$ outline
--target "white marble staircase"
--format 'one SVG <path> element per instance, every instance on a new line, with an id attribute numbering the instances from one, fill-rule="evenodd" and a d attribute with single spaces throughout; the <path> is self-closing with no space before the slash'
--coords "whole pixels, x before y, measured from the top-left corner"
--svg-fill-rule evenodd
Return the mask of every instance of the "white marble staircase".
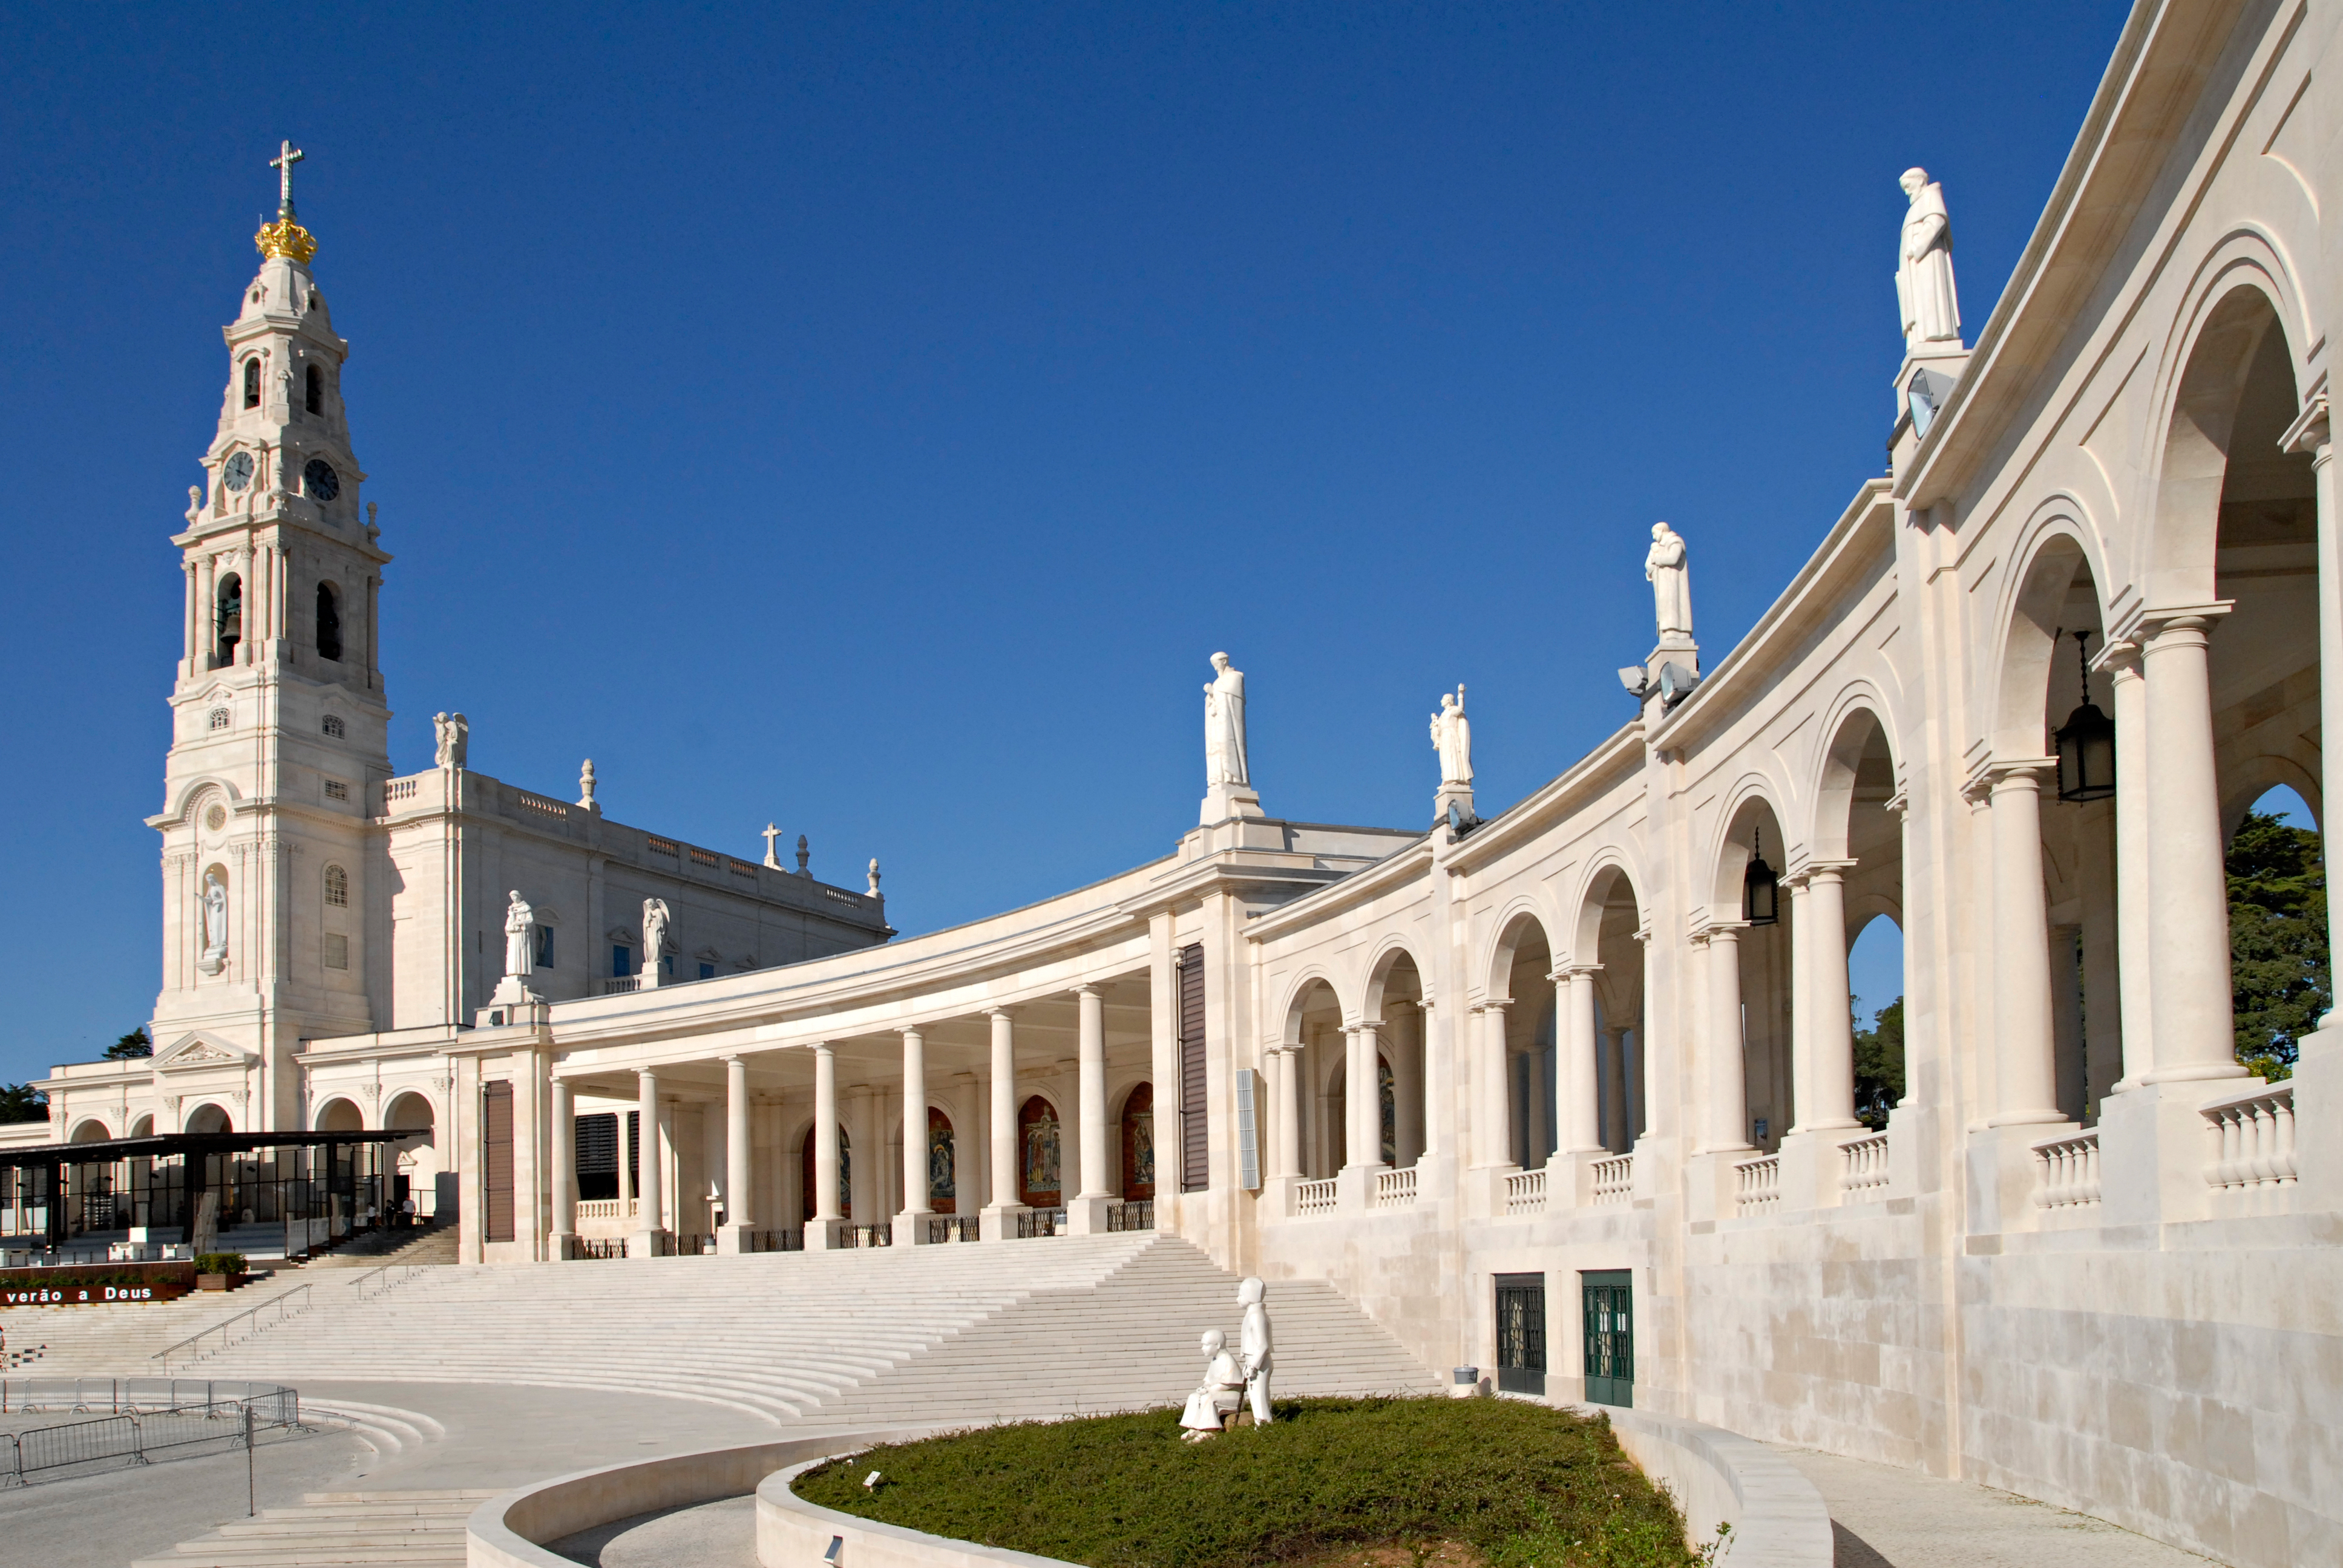
<path id="1" fill-rule="evenodd" d="M 430 1564 L 460 1565 L 466 1561 L 465 1521 L 490 1492 L 460 1490 L 309 1493 L 299 1507 L 266 1509 L 257 1518 L 227 1524 L 207 1535 L 178 1544 L 172 1553 L 138 1560 L 132 1568 L 303 1568 L 329 1563 Z"/>

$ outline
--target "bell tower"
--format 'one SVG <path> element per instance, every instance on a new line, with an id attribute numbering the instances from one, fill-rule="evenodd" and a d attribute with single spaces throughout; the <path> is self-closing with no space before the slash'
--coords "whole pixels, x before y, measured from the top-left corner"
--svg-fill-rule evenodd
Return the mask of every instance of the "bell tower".
<path id="1" fill-rule="evenodd" d="M 304 1113 L 296 1055 L 304 1038 L 371 1030 L 370 974 L 387 971 L 388 931 L 368 929 L 368 884 L 381 849 L 371 819 L 388 769 L 385 695 L 377 659 L 382 552 L 350 438 L 341 381 L 350 346 L 337 335 L 311 266 L 318 244 L 296 217 L 293 170 L 305 155 L 286 142 L 272 165 L 280 174 L 280 207 L 255 237 L 262 260 L 225 333 L 228 373 L 216 437 L 201 458 L 206 484 L 190 487 L 184 531 L 174 538 L 186 579 L 185 641 L 170 700 L 175 723 L 162 812 L 147 820 L 163 835 L 164 963 L 153 1028 L 164 1108 L 156 1131 L 178 1131 L 200 1107 L 175 1094 L 168 1080 L 176 1049 L 218 1063 L 220 1052 L 243 1060 L 243 1088 L 216 1108 L 237 1131 L 297 1127 Z"/>

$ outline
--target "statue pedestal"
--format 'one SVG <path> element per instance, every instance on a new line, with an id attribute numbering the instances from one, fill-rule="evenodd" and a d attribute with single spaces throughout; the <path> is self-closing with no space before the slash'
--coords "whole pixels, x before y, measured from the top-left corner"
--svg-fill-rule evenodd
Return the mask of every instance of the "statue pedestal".
<path id="1" fill-rule="evenodd" d="M 1018 1217 L 1029 1211 L 1028 1206 L 1021 1204 L 990 1205 L 980 1211 L 980 1240 L 987 1242 L 1017 1240 Z"/>
<path id="2" fill-rule="evenodd" d="M 1257 792 L 1246 785 L 1218 784 L 1209 787 L 1200 812 L 1200 826 L 1208 826 L 1231 818 L 1265 818 Z"/>
<path id="3" fill-rule="evenodd" d="M 1433 822 L 1436 827 L 1448 821 L 1452 804 L 1455 807 L 1460 821 L 1469 824 L 1478 820 L 1474 809 L 1473 788 L 1468 784 L 1443 783 L 1435 795 Z"/>

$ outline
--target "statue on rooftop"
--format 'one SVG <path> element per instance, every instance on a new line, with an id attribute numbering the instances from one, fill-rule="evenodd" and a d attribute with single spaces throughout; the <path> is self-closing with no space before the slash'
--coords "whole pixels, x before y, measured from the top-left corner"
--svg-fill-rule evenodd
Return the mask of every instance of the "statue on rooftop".
<path id="1" fill-rule="evenodd" d="M 1225 651 L 1210 656 L 1216 678 L 1204 687 L 1208 786 L 1249 786 L 1243 673 L 1232 668 Z"/>
<path id="2" fill-rule="evenodd" d="M 1471 730 L 1464 709 L 1465 688 L 1461 683 L 1454 694 L 1442 694 L 1441 711 L 1431 719 L 1431 739 L 1439 756 L 1442 785 L 1470 785 L 1473 777 L 1471 760 Z"/>
<path id="3" fill-rule="evenodd" d="M 1908 168 L 1898 180 L 1910 203 L 1902 228 L 1896 279 L 1901 321 L 1909 353 L 1929 343 L 1948 342 L 1958 347 L 1960 322 L 1953 267 L 1949 217 L 1941 184 L 1930 180 L 1925 168 Z"/>
<path id="4" fill-rule="evenodd" d="M 656 989 L 659 982 L 668 930 L 671 920 L 669 909 L 663 900 L 652 898 L 644 900 L 642 916 L 644 946 L 640 983 L 642 989 Z"/>
<path id="5" fill-rule="evenodd" d="M 463 714 L 441 712 L 434 716 L 435 743 L 435 765 L 443 768 L 465 768 L 468 748 L 468 724 Z"/>
<path id="6" fill-rule="evenodd" d="M 1686 548 L 1684 539 L 1665 521 L 1655 523 L 1651 530 L 1653 542 L 1646 556 L 1646 578 L 1653 584 L 1658 633 L 1663 643 L 1674 635 L 1689 638 L 1693 632 Z"/>
<path id="7" fill-rule="evenodd" d="M 1235 1358 L 1225 1350 L 1226 1337 L 1219 1328 L 1204 1331 L 1199 1346 L 1208 1360 L 1202 1382 L 1188 1399 L 1181 1421 L 1182 1441 L 1195 1442 L 1222 1431 L 1227 1419 L 1242 1406 L 1245 1377 Z"/>
<path id="8" fill-rule="evenodd" d="M 509 977 L 525 977 L 533 972 L 534 960 L 531 939 L 534 921 L 534 910 L 518 890 L 511 890 L 504 927 L 506 937 L 505 973 Z"/>

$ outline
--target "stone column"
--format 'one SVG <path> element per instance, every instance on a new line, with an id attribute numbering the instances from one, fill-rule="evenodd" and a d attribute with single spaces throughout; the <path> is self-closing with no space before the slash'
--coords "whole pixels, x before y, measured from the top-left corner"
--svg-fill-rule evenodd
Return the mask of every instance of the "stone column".
<path id="1" fill-rule="evenodd" d="M 717 1242 L 719 1253 L 737 1253 L 747 1250 L 746 1237 L 755 1223 L 752 1181 L 753 1148 L 745 1059 L 736 1054 L 722 1058 L 726 1070 L 726 1150 L 724 1201 L 725 1222 L 718 1231 Z"/>
<path id="2" fill-rule="evenodd" d="M 1808 1131 L 1827 1131 L 1860 1127 L 1855 1113 L 1852 1001 L 1845 924 L 1844 876 L 1854 861 L 1810 861 L 1804 916 L 1811 928 L 1806 943 L 1810 960 L 1807 989 L 1814 1024 L 1805 1034 L 1810 1053 L 1808 1072 L 1798 1084 L 1797 1125 Z"/>
<path id="3" fill-rule="evenodd" d="M 1301 1091 L 1300 1047 L 1289 1044 L 1277 1046 L 1270 1053 L 1272 1064 L 1276 1126 L 1272 1152 L 1274 1176 L 1298 1181 L 1302 1174 L 1300 1096 Z"/>
<path id="4" fill-rule="evenodd" d="M 1380 1025 L 1369 1021 L 1353 1030 L 1352 1066 L 1345 1077 L 1353 1088 L 1349 1096 L 1350 1129 L 1347 1137 L 1352 1165 L 1382 1170 L 1385 1164 L 1382 1157 L 1381 1076 Z"/>
<path id="5" fill-rule="evenodd" d="M 901 1154 L 902 1207 L 894 1219 L 895 1243 L 900 1246 L 924 1244 L 927 1239 L 925 1221 L 930 1213 L 927 1150 L 928 1101 L 923 1033 L 918 1029 L 901 1030 L 903 1138 Z"/>
<path id="6" fill-rule="evenodd" d="M 2129 1089 L 2154 1063 L 2154 1017 L 2152 1008 L 2152 896 L 2150 879 L 2147 682 L 2136 643 L 2112 644 L 2103 658 L 2110 676 L 2116 730 L 2116 771 L 2117 946 L 2122 1031 L 2120 1075 L 2111 1090 Z"/>
<path id="7" fill-rule="evenodd" d="M 1813 983 L 1815 970 L 1813 949 L 1814 923 L 1808 872 L 1804 868 L 1782 880 L 1787 893 L 1790 947 L 1789 978 L 1791 990 L 1789 1104 L 1775 1108 L 1778 1132 L 1804 1131 L 1814 1103 L 1810 1081 L 1814 1074 L 1815 1006 Z"/>
<path id="8" fill-rule="evenodd" d="M 1427 1154 L 1446 1153 L 1453 1158 L 1456 1145 L 1463 1141 L 1455 1100 L 1453 1049 L 1441 1049 L 1441 1043 L 1454 1032 L 1454 1021 L 1445 1032 L 1437 1027 L 1440 1021 L 1433 1000 L 1427 996 L 1417 1002 L 1416 1020 L 1423 1102 L 1419 1161 Z"/>
<path id="9" fill-rule="evenodd" d="M 1533 1040 L 1528 1049 L 1519 1053 L 1507 1052 L 1506 1084 L 1510 1112 L 1514 1060 L 1520 1060 L 1523 1087 L 1518 1113 L 1521 1138 L 1516 1161 L 1524 1169 L 1542 1167 L 1552 1151 L 1547 1142 L 1548 1125 L 1554 1111 L 1554 1091 L 1547 1082 L 1544 1052 Z M 1557 1019 L 1557 1034 L 1563 1026 L 1561 1020 Z"/>
<path id="10" fill-rule="evenodd" d="M 2317 588 L 2319 638 L 2321 736 L 2343 736 L 2343 515 L 2338 509 L 2338 482 L 2334 460 L 2328 394 L 2320 393 L 2288 429 L 2287 449 L 2311 454 L 2317 518 Z M 2321 821 L 2323 865 L 2335 867 L 2343 844 L 2330 812 Z M 2343 904 L 2329 893 L 2330 953 L 2343 951 Z M 2319 1029 L 2328 1028 L 2328 1014 L 2316 1021 Z M 2328 799 L 2336 794 L 2325 789 L 2323 763 L 2321 787 Z"/>
<path id="11" fill-rule="evenodd" d="M 1014 1215 L 1022 1211 L 1018 1128 L 1019 1098 L 1014 1054 L 1013 1020 L 1008 1009 L 994 1009 L 988 1013 L 990 1028 L 990 1194 L 980 1220 L 980 1237 L 987 1241 L 1015 1239 Z"/>
<path id="12" fill-rule="evenodd" d="M 218 616 L 216 563 L 209 554 L 199 558 L 196 567 L 197 620 L 197 647 L 194 674 L 211 669 L 217 648 Z"/>
<path id="13" fill-rule="evenodd" d="M 1708 1059 L 1709 1131 L 1706 1151 L 1737 1151 L 1751 1149 L 1746 1096 L 1741 980 L 1738 950 L 1740 922 L 1710 926 L 1705 935 L 1708 1000 L 1706 1038 Z"/>
<path id="14" fill-rule="evenodd" d="M 823 1042 L 811 1048 L 814 1060 L 814 1218 L 809 1222 L 805 1246 L 809 1250 L 824 1250 L 829 1244 L 834 1221 L 846 1218 L 839 1212 L 840 1163 L 840 1114 L 833 1047 Z"/>
<path id="15" fill-rule="evenodd" d="M 200 598 L 196 568 L 191 561 L 182 566 L 186 580 L 186 620 L 183 677 L 191 678 L 199 671 L 200 642 Z"/>
<path id="16" fill-rule="evenodd" d="M 846 1094 L 850 1122 L 845 1167 L 848 1179 L 850 1220 L 859 1225 L 879 1224 L 884 1214 L 885 1151 L 879 1095 L 874 1087 L 867 1084 L 851 1087 Z"/>
<path id="17" fill-rule="evenodd" d="M 1566 969 L 1557 992 L 1557 1050 L 1568 1053 L 1558 1057 L 1556 1075 L 1560 1092 L 1556 1130 L 1562 1147 L 1573 1153 L 1602 1153 L 1599 1057 L 1601 1036 L 1596 1024 L 1595 977 L 1602 970 L 1598 964 L 1579 964 Z M 1565 1032 L 1560 1022 L 1566 1016 L 1569 1027 Z"/>
<path id="18" fill-rule="evenodd" d="M 552 1077 L 548 1088 L 552 1210 L 549 1256 L 555 1260 L 568 1260 L 575 1251 L 578 1199 L 576 1173 L 575 1125 L 572 1088 L 565 1080 Z"/>
<path id="19" fill-rule="evenodd" d="M 1069 1231 L 1075 1234 L 1103 1232 L 1107 1225 L 1107 1208 L 1112 1197 L 1109 1170 L 1109 1137 L 1102 995 L 1097 988 L 1086 985 L 1076 989 L 1079 1013 L 1078 1067 L 1080 1190 L 1068 1205 Z"/>
<path id="20" fill-rule="evenodd" d="M 1993 885 L 1994 971 L 1991 978 L 1996 1044 L 1995 1111 L 1990 1126 L 2063 1121 L 2055 1100 L 2047 918 L 2042 867 L 2039 793 L 2041 779 L 2051 762 L 2026 761 L 2004 765 L 1994 773 L 1990 799 Z"/>
<path id="21" fill-rule="evenodd" d="M 1605 1090 L 1604 1118 L 1611 1140 L 1604 1146 L 1618 1154 L 1629 1151 L 1635 1138 L 1629 1122 L 1629 1101 L 1627 1091 L 1628 1063 L 1625 1028 L 1611 1025 L 1604 1030 L 1605 1059 L 1612 1066 Z"/>
<path id="22" fill-rule="evenodd" d="M 2144 1081 L 2229 1078 L 2246 1074 L 2235 1057 L 2227 937 L 2227 893 L 2211 719 L 2207 616 L 2183 615 L 2154 624 L 2145 648 L 2151 777 L 2148 793 L 2150 879 L 2155 899 L 2150 937 L 2155 974 L 2156 1033 L 2154 1064 Z"/>
<path id="23" fill-rule="evenodd" d="M 1478 1088 L 1479 1122 L 1475 1165 L 1498 1168 L 1511 1163 L 1510 1062 L 1505 1034 L 1509 1000 L 1490 1000 L 1478 1004 L 1472 1010 L 1479 1023 L 1480 1039 L 1475 1055 L 1473 1077 Z"/>
<path id="24" fill-rule="evenodd" d="M 660 1138 L 660 1106 L 656 1071 L 646 1070 L 638 1071 L 638 1214 L 628 1251 L 630 1256 L 657 1256 L 666 1235 L 663 1219 L 664 1201 Z"/>
<path id="25" fill-rule="evenodd" d="M 1423 1151 L 1425 1118 L 1423 1098 L 1425 1079 L 1423 1058 L 1423 1028 L 1421 1010 L 1403 1002 L 1390 1013 L 1393 1040 L 1395 1114 L 1395 1159 L 1400 1167 L 1413 1166 Z"/>

